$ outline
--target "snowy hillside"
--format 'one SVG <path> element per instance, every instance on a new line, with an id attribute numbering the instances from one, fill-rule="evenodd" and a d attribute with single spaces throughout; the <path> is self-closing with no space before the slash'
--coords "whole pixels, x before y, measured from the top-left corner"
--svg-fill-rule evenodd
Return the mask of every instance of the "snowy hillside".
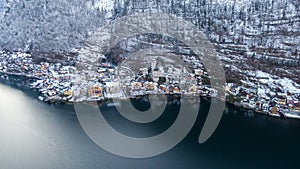
<path id="1" fill-rule="evenodd" d="M 33 0 L 8 0 L 4 5 L 3 12 L 0 23 L 0 46 L 2 49 L 15 50 L 29 50 L 35 52 L 43 52 L 68 51 L 75 47 L 79 47 L 81 42 L 86 38 L 88 31 L 96 29 L 103 25 L 105 22 L 103 12 L 97 8 L 89 8 L 87 1 L 83 0 L 61 0 L 57 1 Z"/>
<path id="2" fill-rule="evenodd" d="M 127 0 L 116 0 L 114 4 L 114 18 L 128 15 L 133 13 L 154 12 L 161 12 L 170 13 L 182 17 L 196 25 L 202 30 L 215 45 L 220 54 L 220 57 L 224 63 L 233 66 L 227 71 L 239 73 L 248 70 L 254 70 L 261 69 L 270 73 L 285 77 L 289 77 L 300 82 L 298 77 L 300 64 L 300 1 L 288 0 L 251 0 L 247 1 L 229 0 L 185 0 L 181 1 L 173 0 L 164 1 L 152 0 L 143 0 L 139 1 Z M 234 74 L 233 79 L 237 78 Z"/>
<path id="3" fill-rule="evenodd" d="M 0 48 L 11 50 L 19 49 L 36 53 L 36 56 L 43 57 L 50 57 L 43 53 L 61 53 L 68 52 L 74 48 L 80 48 L 84 40 L 88 37 L 89 33 L 94 31 L 105 24 L 107 20 L 111 20 L 134 13 L 155 12 L 163 12 L 177 15 L 182 17 L 199 27 L 215 45 L 224 63 L 231 66 L 228 71 L 240 72 L 246 69 L 251 70 L 261 69 L 270 73 L 293 78 L 298 81 L 300 62 L 300 1 L 290 0 L 249 0 L 245 1 L 231 0 L 116 0 L 55 0 L 51 1 L 41 0 L 6 0 L 3 9 L 0 24 Z"/>

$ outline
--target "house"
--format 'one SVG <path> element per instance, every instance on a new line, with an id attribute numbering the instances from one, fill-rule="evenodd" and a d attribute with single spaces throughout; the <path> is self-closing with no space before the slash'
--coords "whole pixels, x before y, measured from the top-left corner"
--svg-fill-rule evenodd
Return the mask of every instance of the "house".
<path id="1" fill-rule="evenodd" d="M 194 71 L 196 76 L 202 76 L 203 74 L 203 70 L 199 69 L 195 69 Z"/>
<path id="2" fill-rule="evenodd" d="M 272 108 L 271 106 L 270 112 L 273 114 L 279 114 L 279 108 L 277 106 L 273 106 Z"/>
<path id="3" fill-rule="evenodd" d="M 263 103 L 262 105 L 262 109 L 264 112 L 268 112 L 269 108 L 269 104 L 267 103 Z"/>
<path id="4" fill-rule="evenodd" d="M 180 93 L 180 88 L 176 86 L 175 86 L 173 90 L 173 93 L 177 94 L 175 93 Z"/>
<path id="5" fill-rule="evenodd" d="M 116 93 L 120 92 L 121 89 L 120 84 L 119 82 L 106 82 L 105 85 L 105 91 L 108 93 Z"/>
<path id="6" fill-rule="evenodd" d="M 40 66 L 41 69 L 43 70 L 47 70 L 49 67 L 50 66 L 49 63 L 45 62 L 47 63 L 42 63 Z"/>
<path id="7" fill-rule="evenodd" d="M 131 89 L 134 90 L 140 90 L 142 88 L 142 84 L 139 82 L 132 82 L 131 85 Z"/>
<path id="8" fill-rule="evenodd" d="M 103 95 L 102 90 L 103 92 L 103 88 L 102 87 L 95 86 L 91 87 L 88 91 L 88 96 L 95 96 L 102 97 Z"/>
<path id="9" fill-rule="evenodd" d="M 286 102 L 289 106 L 290 104 L 293 105 L 294 104 L 294 100 L 293 97 L 289 96 L 287 96 L 286 101 Z"/>
<path id="10" fill-rule="evenodd" d="M 63 95 L 66 96 L 71 96 L 72 94 L 72 92 L 68 90 L 64 92 Z"/>
<path id="11" fill-rule="evenodd" d="M 164 92 L 168 92 L 168 90 L 166 86 L 165 85 L 161 85 L 160 84 L 159 89 Z"/>
<path id="12" fill-rule="evenodd" d="M 262 107 L 263 105 L 261 101 L 256 101 L 255 104 L 255 108 L 258 110 L 262 110 Z"/>
<path id="13" fill-rule="evenodd" d="M 157 69 L 154 69 L 153 73 L 152 71 L 153 81 L 158 82 L 160 77 L 164 77 L 163 73 Z"/>
<path id="14" fill-rule="evenodd" d="M 298 103 L 294 105 L 294 108 L 295 112 L 300 113 L 300 103 Z"/>
<path id="15" fill-rule="evenodd" d="M 282 96 L 278 96 L 277 99 L 277 104 L 281 105 L 285 105 L 287 101 L 286 97 Z"/>
<path id="16" fill-rule="evenodd" d="M 146 82 L 144 86 L 145 86 L 146 90 L 151 91 L 151 90 L 155 90 L 156 87 L 154 83 L 150 82 L 151 83 L 147 82 Z"/>
<path id="17" fill-rule="evenodd" d="M 99 67 L 97 71 L 97 73 L 101 74 L 102 73 L 106 72 L 108 70 L 105 68 Z"/>
<path id="18" fill-rule="evenodd" d="M 148 74 L 148 68 L 140 68 L 140 72 L 141 72 L 143 76 L 144 74 L 144 76 Z"/>
<path id="19" fill-rule="evenodd" d="M 195 85 L 191 85 L 189 88 L 189 92 L 192 93 L 196 93 L 198 91 L 198 87 Z"/>
<path id="20" fill-rule="evenodd" d="M 60 67 L 61 69 L 62 64 L 60 63 L 56 63 L 54 66 L 54 70 L 57 71 L 59 71 Z"/>
<path id="21" fill-rule="evenodd" d="M 231 87 L 227 84 L 225 87 L 225 89 L 226 93 L 230 93 L 230 91 Z"/>
<path id="22" fill-rule="evenodd" d="M 173 85 L 169 85 L 168 88 L 169 93 L 173 93 L 174 87 Z"/>

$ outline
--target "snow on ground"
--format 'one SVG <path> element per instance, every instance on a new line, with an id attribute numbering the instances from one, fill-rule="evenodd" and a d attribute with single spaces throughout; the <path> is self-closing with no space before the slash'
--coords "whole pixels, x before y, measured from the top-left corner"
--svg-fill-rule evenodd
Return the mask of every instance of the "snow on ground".
<path id="1" fill-rule="evenodd" d="M 249 6 L 249 1 L 241 0 L 212 0 L 212 3 L 217 4 L 230 4 L 230 5 L 234 4 L 239 8 L 248 4 Z"/>
<path id="2" fill-rule="evenodd" d="M 296 84 L 293 80 L 286 78 L 282 78 L 284 79 L 278 79 L 277 82 L 282 86 L 285 91 L 289 91 L 291 93 L 300 93 L 300 88 L 295 87 L 294 83 L 295 84 Z"/>
<path id="3" fill-rule="evenodd" d="M 264 72 L 260 71 L 256 71 L 255 74 L 256 78 L 267 79 L 271 79 L 271 77 L 272 79 L 271 74 Z"/>
<path id="4" fill-rule="evenodd" d="M 108 18 L 112 16 L 112 12 L 114 7 L 114 0 L 97 0 L 94 5 L 90 4 L 91 8 L 96 9 L 94 8 L 99 8 L 101 11 L 102 9 L 107 11 L 106 16 L 107 18 L 108 16 Z"/>
<path id="5" fill-rule="evenodd" d="M 281 86 L 284 91 L 289 91 L 291 93 L 300 93 L 300 91 L 299 84 L 290 79 L 285 77 L 283 78 L 274 79 L 272 75 L 268 73 L 260 71 L 256 71 L 254 72 L 250 72 L 251 75 L 255 74 L 255 77 L 258 78 L 258 81 L 264 84 L 266 84 L 270 86 L 274 84 L 277 84 Z"/>
<path id="6" fill-rule="evenodd" d="M 265 89 L 259 88 L 258 87 L 257 93 L 259 96 L 264 95 L 265 95 L 266 91 Z"/>
<path id="7" fill-rule="evenodd" d="M 98 6 L 100 9 L 104 9 L 109 10 L 113 9 L 113 5 L 114 1 L 112 0 L 102 0 L 95 2 L 95 5 L 96 9 Z"/>

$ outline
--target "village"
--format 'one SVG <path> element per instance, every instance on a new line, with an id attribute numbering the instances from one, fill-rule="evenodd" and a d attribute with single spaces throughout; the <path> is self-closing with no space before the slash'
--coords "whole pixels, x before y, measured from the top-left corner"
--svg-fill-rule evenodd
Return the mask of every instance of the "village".
<path id="1" fill-rule="evenodd" d="M 138 68 L 134 71 L 127 67 L 120 68 L 108 62 L 102 62 L 94 66 L 88 67 L 84 69 L 80 69 L 75 66 L 44 62 L 39 63 L 35 63 L 30 54 L 18 52 L 9 53 L 2 51 L 0 54 L 0 78 L 6 78 L 10 75 L 25 76 L 35 80 L 30 84 L 30 88 L 39 92 L 38 100 L 51 103 L 63 102 L 71 104 L 84 102 L 86 103 L 99 102 L 110 99 L 118 99 L 139 98 L 150 94 L 178 96 L 183 97 L 200 97 L 211 98 L 217 95 L 216 90 L 212 88 L 206 81 L 208 75 L 200 61 L 196 57 L 186 56 L 183 59 L 187 64 L 191 70 L 190 72 L 182 67 L 177 67 L 169 63 L 164 63 L 161 57 L 155 57 Z M 243 85 L 238 85 L 234 83 L 226 83 L 226 101 L 230 104 L 234 104 L 235 106 L 276 117 L 286 118 L 295 118 L 300 119 L 300 85 L 287 78 L 282 78 L 260 71 L 245 71 L 246 78 L 240 80 Z"/>

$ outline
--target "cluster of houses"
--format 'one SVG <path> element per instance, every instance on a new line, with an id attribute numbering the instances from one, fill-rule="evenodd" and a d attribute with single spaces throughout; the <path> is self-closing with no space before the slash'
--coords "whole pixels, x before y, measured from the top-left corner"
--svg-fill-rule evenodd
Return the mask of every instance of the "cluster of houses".
<path id="1" fill-rule="evenodd" d="M 36 80 L 30 84 L 31 88 L 39 91 L 40 95 L 38 99 L 42 101 L 51 102 L 55 102 L 60 101 L 69 103 L 78 102 L 95 102 L 107 99 L 118 98 L 120 99 L 133 98 L 151 94 L 166 94 L 176 96 L 186 96 L 190 97 L 195 96 L 213 97 L 217 95 L 217 91 L 208 86 L 203 83 L 203 77 L 207 74 L 201 65 L 195 66 L 195 58 L 184 58 L 188 65 L 194 70 L 190 73 L 184 71 L 177 73 L 181 71 L 175 69 L 172 71 L 169 65 L 167 70 L 152 63 L 150 67 L 140 68 L 138 73 L 123 79 L 120 75 L 120 70 L 110 63 L 101 63 L 94 68 L 88 68 L 79 71 L 77 67 L 55 63 L 49 63 L 45 62 L 39 63 L 34 63 L 31 55 L 18 52 L 9 54 L 2 52 L 0 55 L 0 72 L 4 73 L 29 76 Z M 226 89 L 227 101 L 241 107 L 274 116 L 283 117 L 300 118 L 300 86 L 289 79 L 283 79 L 260 71 L 252 72 L 249 71 L 245 80 L 241 80 L 242 85 L 237 85 L 233 83 L 226 83 Z"/>
<path id="2" fill-rule="evenodd" d="M 159 73 L 161 74 L 157 79 L 155 75 L 143 74 L 145 75 L 139 75 L 132 79 L 128 87 L 126 88 L 129 88 L 129 95 L 132 97 L 137 97 L 142 95 L 153 94 L 166 94 L 173 95 L 196 96 L 200 96 L 198 95 L 207 96 L 214 96 L 216 93 L 216 91 L 208 86 L 209 85 L 202 85 L 201 81 L 197 82 L 197 79 L 201 78 L 201 76 L 196 74 L 189 74 L 187 78 L 188 80 L 175 80 L 171 78 L 168 78 L 167 75 L 163 75 L 163 73 Z M 148 76 L 153 77 L 149 79 L 143 77 L 147 77 Z M 189 78 L 189 76 L 191 77 L 193 78 Z"/>
<path id="3" fill-rule="evenodd" d="M 152 64 L 151 71 L 147 70 L 150 68 L 141 68 L 139 73 L 129 79 L 128 83 L 122 83 L 122 79 L 118 78 L 116 67 L 110 63 L 101 63 L 97 66 L 96 70 L 92 68 L 87 68 L 83 70 L 79 70 L 75 67 L 58 63 L 46 63 L 48 62 L 35 63 L 30 54 L 25 54 L 20 52 L 10 53 L 6 53 L 2 52 L 0 56 L 0 70 L 4 73 L 10 73 L 16 75 L 21 75 L 30 76 L 36 80 L 30 84 L 31 88 L 39 91 L 40 95 L 38 99 L 42 101 L 51 102 L 63 101 L 72 103 L 74 102 L 97 101 L 113 98 L 133 98 L 149 94 L 185 94 L 191 96 L 201 93 L 209 97 L 214 91 L 207 86 L 201 86 L 201 76 L 204 72 L 200 68 L 195 69 L 194 73 L 186 73 L 181 76 L 187 76 L 186 80 L 179 76 L 178 70 L 170 71 L 165 71 L 161 68 L 158 68 Z M 194 62 L 195 58 L 191 57 L 191 62 L 197 63 L 199 62 Z M 177 74 L 177 79 L 173 76 Z"/>
<path id="4" fill-rule="evenodd" d="M 0 71 L 3 72 L 21 74 L 32 74 L 33 71 L 37 69 L 36 68 L 30 55 L 25 53 L 17 52 L 13 53 L 9 53 L 2 51 L 0 51 Z"/>
<path id="5" fill-rule="evenodd" d="M 194 71 L 190 71 L 184 68 L 183 66 L 176 63 L 168 62 L 168 59 L 164 60 L 158 57 L 145 61 L 151 63 L 145 64 L 149 67 L 140 67 L 138 72 L 130 73 L 134 76 L 123 75 L 122 69 L 120 73 L 122 75 L 120 80 L 123 85 L 124 93 L 131 97 L 138 97 L 143 95 L 152 94 L 161 94 L 190 96 L 214 96 L 217 94 L 215 90 L 206 85 L 202 82 L 202 76 L 207 74 L 203 68 L 203 65 L 192 56 L 186 56 L 182 59 L 186 62 L 184 65 L 188 65 L 189 69 L 191 69 Z"/>
<path id="6" fill-rule="evenodd" d="M 114 79 L 115 75 L 115 70 L 112 66 L 108 64 L 104 64 L 100 65 L 97 71 L 87 70 L 79 70 L 75 67 L 69 65 L 68 67 L 55 64 L 54 65 L 57 69 L 52 70 L 53 65 L 49 67 L 48 70 L 50 69 L 53 75 L 48 77 L 41 80 L 38 80 L 31 84 L 32 88 L 39 90 L 43 95 L 39 96 L 40 100 L 53 102 L 62 101 L 70 103 L 79 102 L 93 102 L 111 98 L 120 98 L 124 97 L 120 85 L 118 81 Z"/>
<path id="7" fill-rule="evenodd" d="M 247 109 L 251 109 L 257 112 L 263 113 L 278 117 L 283 117 L 300 118 L 300 86 L 294 82 L 289 79 L 284 78 L 284 79 L 265 73 L 266 72 L 257 71 L 254 75 L 249 75 L 247 80 L 242 80 L 242 85 L 237 85 L 229 82 L 226 86 L 227 101 L 228 101 L 236 105 Z"/>

